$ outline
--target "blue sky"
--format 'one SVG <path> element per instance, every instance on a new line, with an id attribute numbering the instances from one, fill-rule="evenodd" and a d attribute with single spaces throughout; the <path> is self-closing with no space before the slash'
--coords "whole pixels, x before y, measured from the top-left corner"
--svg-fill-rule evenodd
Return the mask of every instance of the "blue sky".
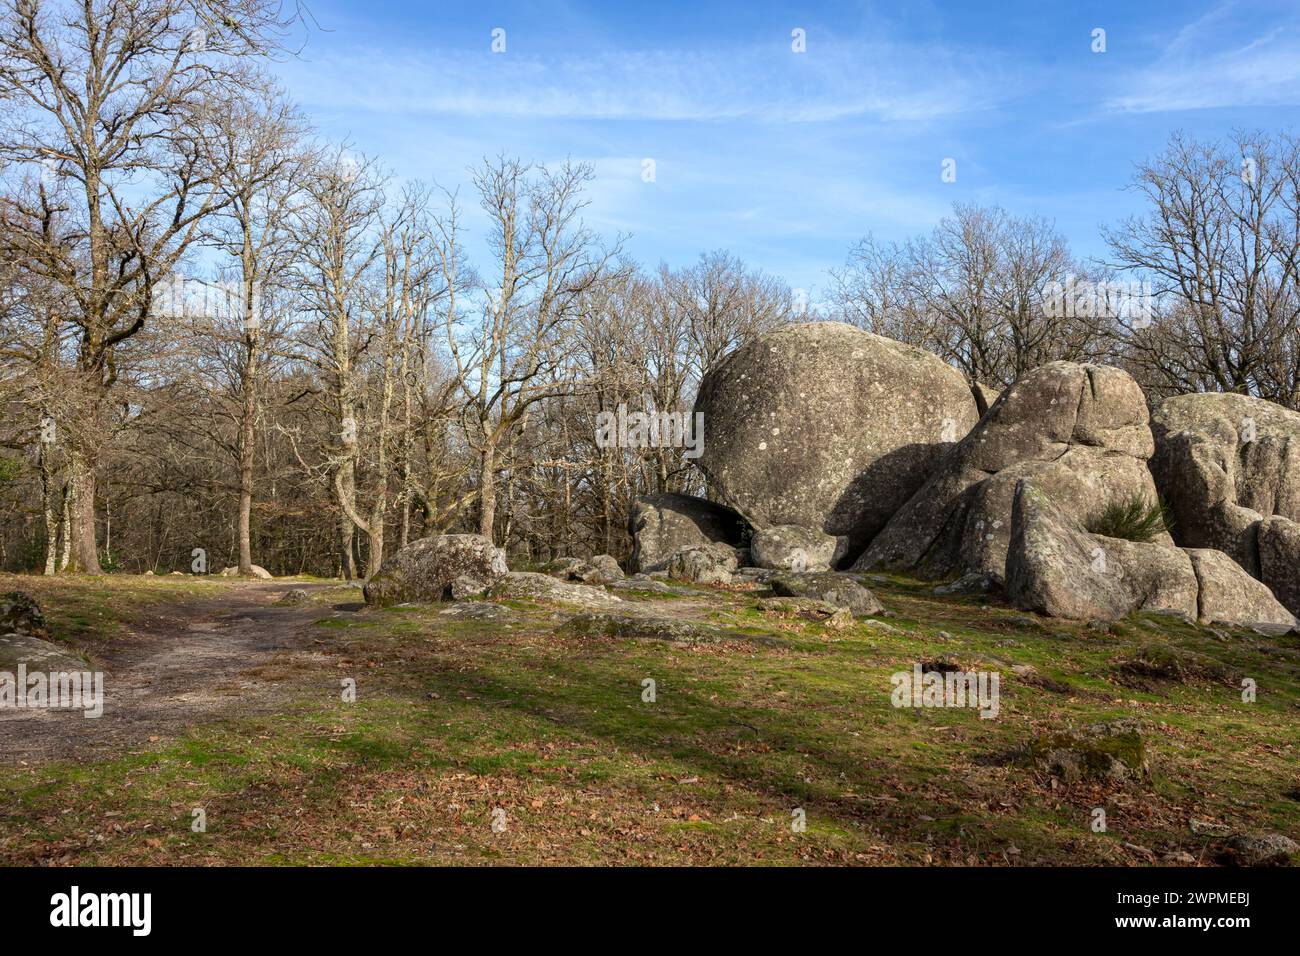
<path id="1" fill-rule="evenodd" d="M 300 56 L 277 67 L 282 80 L 324 134 L 379 157 L 397 177 L 425 178 L 453 188 L 466 184 L 466 166 L 500 152 L 549 163 L 572 157 L 595 166 L 587 222 L 605 234 L 627 233 L 627 251 L 648 266 L 689 264 L 705 249 L 724 248 L 820 299 L 828 268 L 841 264 L 850 245 L 867 232 L 896 240 L 928 229 L 958 201 L 978 201 L 1051 218 L 1081 256 L 1105 256 L 1098 229 L 1141 208 L 1127 185 L 1135 162 L 1157 152 L 1173 129 L 1216 138 L 1237 127 L 1300 131 L 1300 2 L 1079 3 L 1010 2 L 766 3 L 442 3 L 311 0 L 318 25 Z M 807 52 L 793 53 L 791 31 L 805 30 Z M 505 53 L 492 53 L 492 30 L 505 30 Z M 956 182 L 941 181 L 944 159 L 956 161 Z M 1105 53 L 1091 51 L 1096 28 L 1105 29 Z M 655 182 L 642 179 L 645 159 L 655 160 Z"/>

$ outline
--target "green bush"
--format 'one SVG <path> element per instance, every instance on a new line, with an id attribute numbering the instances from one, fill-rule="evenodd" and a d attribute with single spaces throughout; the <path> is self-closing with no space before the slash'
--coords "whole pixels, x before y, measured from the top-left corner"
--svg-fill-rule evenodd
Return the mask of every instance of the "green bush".
<path id="1" fill-rule="evenodd" d="M 1089 530 L 1095 534 L 1137 542 L 1151 542 L 1159 535 L 1170 530 L 1173 523 L 1166 504 L 1159 498 L 1152 502 L 1139 492 L 1127 499 L 1110 503 L 1090 525 Z"/>

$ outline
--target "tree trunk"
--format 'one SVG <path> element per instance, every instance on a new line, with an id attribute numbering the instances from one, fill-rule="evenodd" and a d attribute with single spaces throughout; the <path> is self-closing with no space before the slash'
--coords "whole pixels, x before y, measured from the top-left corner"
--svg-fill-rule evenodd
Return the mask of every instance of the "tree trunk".
<path id="1" fill-rule="evenodd" d="M 372 577 L 378 573 L 382 565 L 384 550 L 384 525 L 382 518 L 375 522 L 372 518 L 371 529 L 368 534 L 368 545 L 369 549 L 367 563 L 367 578 Z"/>
<path id="2" fill-rule="evenodd" d="M 490 442 L 486 442 L 480 455 L 479 533 L 495 543 L 494 528 L 496 515 L 495 448 Z"/>
<path id="3" fill-rule="evenodd" d="M 74 453 L 74 488 L 71 501 L 72 513 L 71 527 L 72 543 L 71 567 L 64 569 L 98 575 L 103 573 L 99 561 L 97 550 L 94 498 L 96 486 L 94 466 L 78 453 Z"/>
<path id="4" fill-rule="evenodd" d="M 47 540 L 45 552 L 44 574 L 48 576 L 56 573 L 58 569 L 58 553 L 59 515 L 54 503 L 54 493 L 51 486 L 52 482 L 46 446 L 42 446 L 40 453 L 40 472 L 42 489 L 43 516 Z"/>
<path id="5" fill-rule="evenodd" d="M 70 571 L 71 559 L 71 543 L 72 539 L 71 526 L 72 496 L 74 476 L 70 473 L 68 483 L 64 487 L 61 493 L 62 505 L 60 522 L 62 530 L 62 549 L 59 567 L 61 571 Z"/>
<path id="6" fill-rule="evenodd" d="M 354 526 L 346 514 L 341 514 L 339 521 L 340 551 L 340 564 L 344 580 L 351 582 L 356 579 L 356 564 L 354 552 Z"/>
<path id="7" fill-rule="evenodd" d="M 239 453 L 239 478 L 240 492 L 238 528 L 239 575 L 252 575 L 251 534 L 251 506 L 253 490 L 256 398 L 256 345 L 250 342 L 241 376 L 242 380 L 243 402 L 241 413 Z"/>

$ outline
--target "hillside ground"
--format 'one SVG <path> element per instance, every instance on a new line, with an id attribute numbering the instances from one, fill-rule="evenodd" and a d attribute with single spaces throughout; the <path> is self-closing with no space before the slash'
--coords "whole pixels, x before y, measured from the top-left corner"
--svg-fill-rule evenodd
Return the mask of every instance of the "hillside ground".
<path id="1" fill-rule="evenodd" d="M 574 609 L 519 600 L 497 606 L 433 605 L 367 608 L 357 588 L 303 579 L 257 582 L 169 577 L 44 578 L 0 575 L 0 591 L 27 590 L 39 599 L 56 638 L 106 671 L 108 702 L 98 722 L 74 713 L 0 714 L 0 864 L 1207 864 L 1224 833 L 1268 829 L 1300 839 L 1300 639 L 1192 626 L 1154 615 L 1093 627 L 1033 617 L 986 596 L 937 597 L 930 584 L 893 577 L 870 581 L 891 616 L 838 629 L 755 608 L 762 591 L 694 588 L 688 596 L 627 595 L 658 612 L 722 627 L 725 641 L 691 645 L 590 635 L 565 627 Z M 1137 716 L 1147 730 L 1151 777 L 1132 786 L 1067 783 L 1000 759 L 1038 734 L 1122 716 Z M 1001 674 L 1000 712 L 993 720 L 973 709 L 893 707 L 890 674 L 936 660 Z M 295 586 L 307 592 L 305 605 L 281 600 Z M 1242 679 L 1255 681 L 1257 700 L 1242 701 Z M 1093 829 L 1098 807 L 1105 811 L 1105 832 Z"/>

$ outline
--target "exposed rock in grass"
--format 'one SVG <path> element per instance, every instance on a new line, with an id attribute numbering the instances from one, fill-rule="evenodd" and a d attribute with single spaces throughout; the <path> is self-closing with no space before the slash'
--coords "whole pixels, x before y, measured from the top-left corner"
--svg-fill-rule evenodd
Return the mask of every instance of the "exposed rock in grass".
<path id="1" fill-rule="evenodd" d="M 880 614 L 884 609 L 872 591 L 863 584 L 860 577 L 852 574 L 832 572 L 798 574 L 785 573 L 774 576 L 768 583 L 777 596 L 815 599 L 836 607 L 847 609 L 853 615 L 868 616 Z"/>
<path id="2" fill-rule="evenodd" d="M 303 606 L 311 603 L 311 598 L 310 594 L 307 590 L 300 588 L 294 588 L 284 592 L 276 603 L 285 606 Z"/>
<path id="3" fill-rule="evenodd" d="M 266 580 L 273 579 L 273 575 L 265 569 L 257 565 L 251 565 L 250 570 L 251 577 Z M 225 577 L 238 577 L 240 573 L 238 566 L 230 566 L 220 572 L 220 576 Z"/>
<path id="4" fill-rule="evenodd" d="M 1118 720 L 1094 724 L 1079 731 L 1061 731 L 1042 734 L 1013 756 L 1010 762 L 1049 774 L 1068 783 L 1091 781 L 1112 784 L 1131 782 L 1149 773 L 1144 737 L 1137 721 L 1130 718 L 1123 718 Z"/>
<path id="5" fill-rule="evenodd" d="M 1292 856 L 1300 853 L 1300 844 L 1284 835 L 1272 832 L 1252 832 L 1233 835 L 1217 848 L 1216 860 L 1224 865 L 1250 867 L 1290 866 Z"/>
<path id="6" fill-rule="evenodd" d="M 510 607 L 489 601 L 470 600 L 456 603 L 439 611 L 439 615 L 456 619 L 500 621 L 513 619 L 518 616 Z"/>
<path id="7" fill-rule="evenodd" d="M 1211 657 L 1162 643 L 1151 643 L 1143 646 L 1129 659 L 1121 663 L 1118 669 L 1125 682 L 1167 682 L 1185 684 L 1204 682 L 1235 684 L 1237 680 L 1236 672 L 1225 664 Z"/>
<path id="8" fill-rule="evenodd" d="M 461 599 L 483 593 L 507 571 L 505 553 L 484 536 L 471 534 L 433 536 L 418 540 L 399 550 L 384 563 L 380 571 L 364 586 L 366 603 L 383 604 Z"/>
<path id="9" fill-rule="evenodd" d="M 40 672 L 81 671 L 87 669 L 86 661 L 66 648 L 30 634 L 18 633 L 2 633 L 0 637 L 0 671 L 15 673 L 20 664 L 24 665 L 28 672 Z"/>
<path id="10" fill-rule="evenodd" d="M 623 578 L 608 585 L 611 590 L 648 593 L 669 596 L 690 596 L 697 593 L 689 588 L 671 585 L 646 575 L 634 574 Z"/>
<path id="11" fill-rule="evenodd" d="M 23 634 L 46 640 L 50 639 L 50 633 L 38 603 L 31 595 L 21 591 L 13 591 L 0 596 L 0 633 L 14 633 Z"/>
<path id="12" fill-rule="evenodd" d="M 563 632 L 579 636 L 663 641 L 686 644 L 703 643 L 718 643 L 734 636 L 722 629 L 694 621 L 635 614 L 583 613 L 571 619 L 562 626 Z"/>
<path id="13" fill-rule="evenodd" d="M 592 608 L 602 608 L 620 606 L 624 603 L 621 598 L 601 588 L 561 581 L 544 574 L 531 572 L 508 572 L 493 584 L 488 593 L 491 597 L 500 599 L 523 598 L 569 604 Z"/>
<path id="14" fill-rule="evenodd" d="M 762 612 L 787 615 L 822 624 L 834 629 L 850 626 L 853 621 L 853 615 L 847 609 L 822 601 L 814 599 L 793 597 L 777 597 L 758 600 L 756 607 Z"/>
<path id="15" fill-rule="evenodd" d="M 964 574 L 952 582 L 937 586 L 932 590 L 935 595 L 951 595 L 982 594 L 999 589 L 1000 583 L 996 576 L 985 572 L 972 571 Z"/>

